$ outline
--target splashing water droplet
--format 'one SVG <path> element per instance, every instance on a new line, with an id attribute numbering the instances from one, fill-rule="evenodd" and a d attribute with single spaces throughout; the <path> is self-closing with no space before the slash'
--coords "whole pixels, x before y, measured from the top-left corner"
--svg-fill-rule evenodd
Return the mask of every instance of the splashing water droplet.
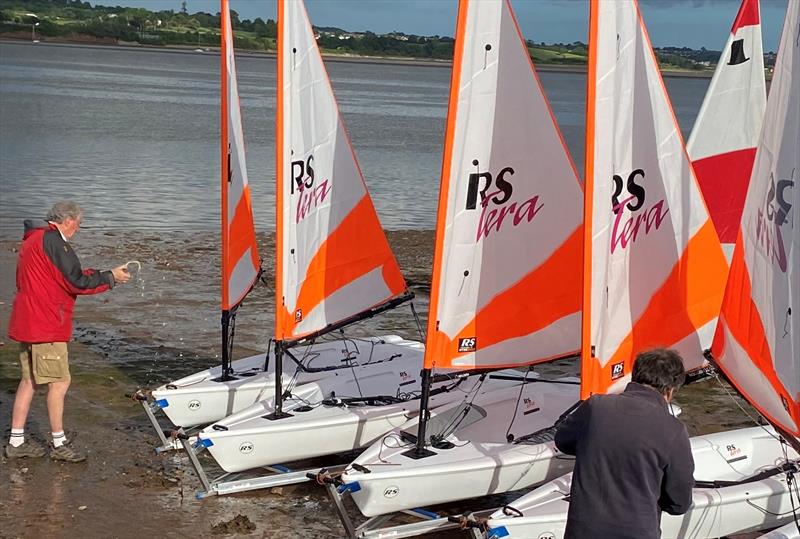
<path id="1" fill-rule="evenodd" d="M 145 284 L 144 279 L 142 275 L 142 265 L 140 261 L 136 260 L 131 260 L 126 263 L 125 266 L 130 273 L 135 277 L 139 285 L 140 291 L 140 296 L 143 297 L 145 296 Z M 135 271 L 131 271 L 131 266 L 133 265 L 137 266 Z"/>

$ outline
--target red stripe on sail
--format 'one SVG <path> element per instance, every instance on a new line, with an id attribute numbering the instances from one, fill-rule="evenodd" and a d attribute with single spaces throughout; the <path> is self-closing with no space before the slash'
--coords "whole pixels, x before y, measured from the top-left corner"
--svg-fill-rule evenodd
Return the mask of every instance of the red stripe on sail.
<path id="1" fill-rule="evenodd" d="M 441 331 L 435 331 L 441 347 L 437 359 L 437 368 L 473 368 L 475 365 L 461 365 L 452 363 L 462 354 L 458 349 L 460 340 L 471 337 L 476 339 L 478 347 L 477 356 L 481 351 L 503 341 L 526 336 L 542 330 L 560 319 L 580 311 L 582 294 L 580 278 L 583 232 L 581 225 L 557 248 L 549 258 L 507 289 L 499 293 L 481 309 L 469 323 L 451 339 Z M 536 350 L 529 350 L 529 358 L 517 361 L 513 357 L 505 364 L 492 364 L 492 367 L 510 367 L 547 361 L 554 358 L 538 356 Z"/>
<path id="2" fill-rule="evenodd" d="M 759 0 L 743 0 L 736 18 L 731 29 L 731 33 L 735 34 L 738 29 L 747 26 L 751 26 L 760 24 L 759 4 Z"/>
<path id="3" fill-rule="evenodd" d="M 306 275 L 299 291 L 295 309 L 303 313 L 309 313 L 327 298 L 342 288 L 377 268 L 381 268 L 389 294 L 384 300 L 401 293 L 405 287 L 405 282 L 383 231 L 378 222 L 374 208 L 367 194 L 361 200 L 323 242 L 308 265 Z M 302 336 L 294 333 L 299 321 L 295 320 L 294 314 L 279 306 L 283 326 L 281 335 L 295 337 Z"/>
<path id="4" fill-rule="evenodd" d="M 704 198 L 721 243 L 733 244 L 736 240 L 756 152 L 755 147 L 707 157 L 694 161 L 692 164 Z"/>

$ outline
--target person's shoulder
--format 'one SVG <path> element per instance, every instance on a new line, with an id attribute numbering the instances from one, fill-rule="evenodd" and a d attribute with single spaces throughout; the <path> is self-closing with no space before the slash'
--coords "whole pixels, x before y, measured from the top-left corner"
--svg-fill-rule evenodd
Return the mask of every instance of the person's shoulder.
<path id="1" fill-rule="evenodd" d="M 68 242 L 65 241 L 60 232 L 57 229 L 47 228 L 44 231 L 42 238 L 42 243 L 45 250 L 55 256 L 58 253 L 65 254 L 70 253 L 71 249 Z"/>

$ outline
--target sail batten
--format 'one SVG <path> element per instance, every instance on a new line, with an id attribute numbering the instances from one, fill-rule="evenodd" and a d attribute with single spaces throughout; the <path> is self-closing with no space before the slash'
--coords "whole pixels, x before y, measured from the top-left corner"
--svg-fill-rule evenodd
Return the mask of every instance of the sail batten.
<path id="1" fill-rule="evenodd" d="M 586 193 L 584 248 L 584 308 L 582 352 L 582 396 L 621 390 L 630 376 L 633 358 L 644 349 L 660 346 L 678 347 L 689 370 L 703 366 L 703 350 L 710 343 L 713 324 L 721 302 L 726 265 L 719 241 L 697 184 L 636 1 L 592 0 L 590 16 L 590 54 L 587 98 Z"/>
<path id="2" fill-rule="evenodd" d="M 234 53 L 232 30 L 228 0 L 221 0 L 221 175 L 222 269 L 222 311 L 234 310 L 250 290 L 258 277 L 260 266 L 246 165 L 244 143 Z"/>
<path id="3" fill-rule="evenodd" d="M 279 340 L 294 340 L 316 333 L 343 320 L 387 302 L 405 291 L 406 285 L 379 221 L 344 126 L 303 2 L 282 0 L 279 4 L 278 101 L 278 120 L 276 124 L 277 153 L 276 320 L 275 336 Z"/>
<path id="4" fill-rule="evenodd" d="M 581 224 L 582 190 L 572 163 L 530 59 L 508 0 L 477 1 L 460 1 L 442 171 L 425 367 L 473 369 L 525 365 L 573 354 L 579 349 Z"/>
<path id="5" fill-rule="evenodd" d="M 772 423 L 787 436 L 792 437 L 795 447 L 800 447 L 800 293 L 798 288 L 800 265 L 800 229 L 797 222 L 797 209 L 800 205 L 800 191 L 797 186 L 800 169 L 800 4 L 789 1 L 784 24 L 763 126 L 748 188 L 721 313 L 712 348 L 712 354 L 717 364 L 740 392 Z"/>
<path id="6" fill-rule="evenodd" d="M 766 86 L 764 69 L 759 0 L 743 0 L 721 55 L 687 144 L 687 149 L 717 232 L 729 259 L 736 239 L 766 105 Z"/>

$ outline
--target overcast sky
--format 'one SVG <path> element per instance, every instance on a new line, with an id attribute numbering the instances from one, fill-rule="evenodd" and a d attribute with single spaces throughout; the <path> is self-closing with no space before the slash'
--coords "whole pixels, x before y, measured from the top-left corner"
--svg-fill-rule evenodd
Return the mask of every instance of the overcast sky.
<path id="1" fill-rule="evenodd" d="M 306 4 L 313 24 L 317 26 L 334 26 L 353 31 L 369 30 L 378 33 L 387 33 L 393 31 L 422 35 L 454 35 L 457 0 L 307 0 Z M 684 46 L 720 50 L 724 45 L 741 0 L 641 0 L 641 8 L 654 46 Z M 525 37 L 533 41 L 558 42 L 587 41 L 588 2 L 584 0 L 511 0 Z M 787 0 L 761 0 L 762 12 L 762 30 L 765 51 L 776 50 Z M 237 11 L 242 19 L 276 19 L 276 0 L 230 0 L 231 8 Z M 182 0 L 91 0 L 93 4 L 143 7 L 153 10 L 171 9 L 177 11 L 181 9 Z M 219 12 L 219 0 L 186 0 L 189 12 L 203 11 L 213 13 Z"/>

